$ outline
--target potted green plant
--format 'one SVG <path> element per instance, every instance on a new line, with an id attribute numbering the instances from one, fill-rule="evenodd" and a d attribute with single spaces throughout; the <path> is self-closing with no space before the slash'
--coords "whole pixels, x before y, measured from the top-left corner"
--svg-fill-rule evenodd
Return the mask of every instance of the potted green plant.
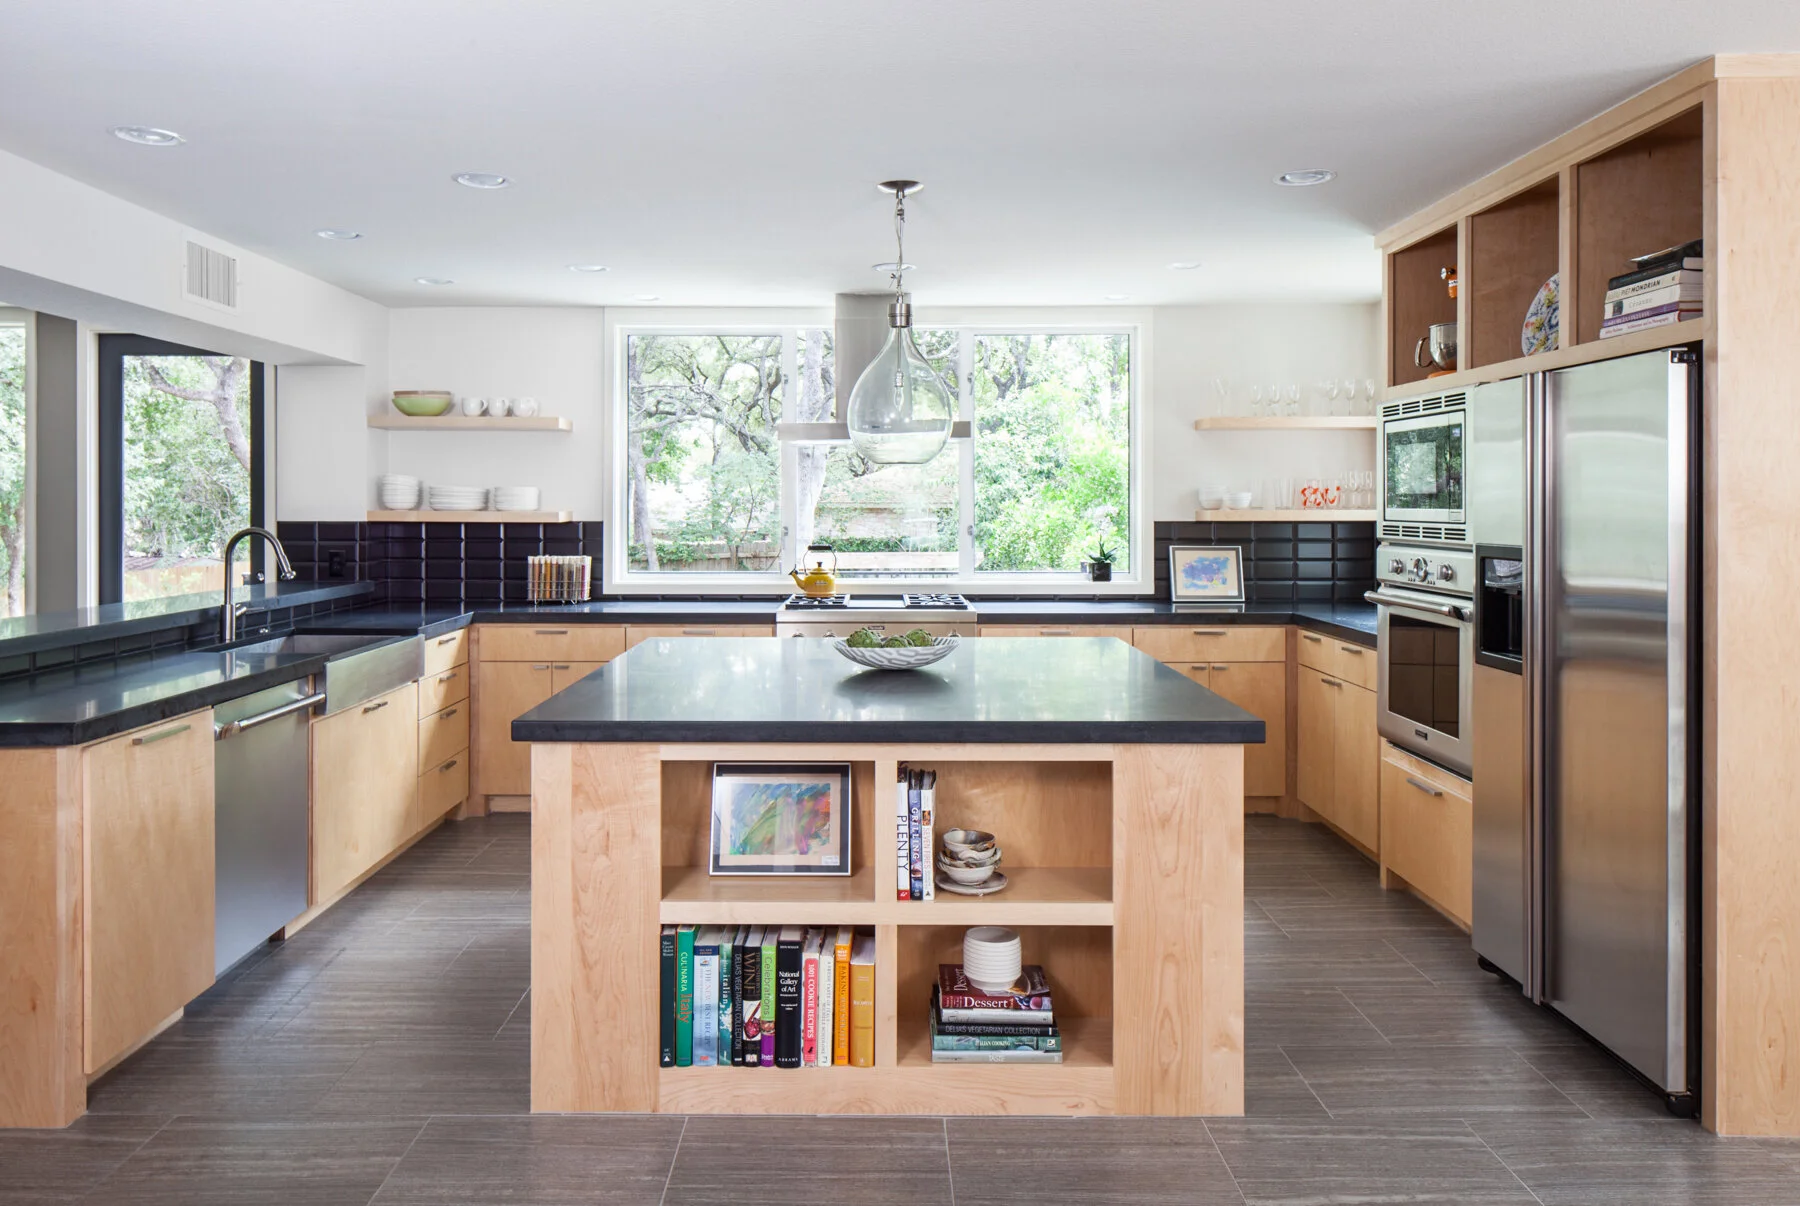
<path id="1" fill-rule="evenodd" d="M 1086 567 L 1091 581 L 1098 582 L 1111 582 L 1113 563 L 1116 557 L 1116 551 L 1108 549 L 1102 540 L 1095 553 L 1090 554 Z"/>

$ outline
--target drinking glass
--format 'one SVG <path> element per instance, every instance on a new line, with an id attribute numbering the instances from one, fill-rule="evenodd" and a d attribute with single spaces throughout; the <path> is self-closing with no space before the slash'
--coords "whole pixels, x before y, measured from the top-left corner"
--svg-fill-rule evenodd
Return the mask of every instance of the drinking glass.
<path id="1" fill-rule="evenodd" d="M 1342 383 L 1345 402 L 1344 415 L 1355 415 L 1358 411 L 1358 389 L 1357 382 L 1353 379 L 1346 378 Z"/>
<path id="2" fill-rule="evenodd" d="M 1229 413 L 1230 381 L 1223 377 L 1215 377 L 1211 383 L 1216 397 L 1216 405 L 1215 414 L 1223 416 Z"/>
<path id="3" fill-rule="evenodd" d="M 1364 504 L 1365 509 L 1374 509 L 1377 504 L 1375 471 L 1371 470 L 1364 470 L 1361 475 Z"/>
<path id="4" fill-rule="evenodd" d="M 1286 398 L 1286 408 L 1284 413 L 1290 416 L 1298 416 L 1300 412 L 1300 404 L 1302 392 L 1301 387 L 1297 384 L 1291 384 L 1287 387 Z"/>
<path id="5" fill-rule="evenodd" d="M 1365 402 L 1362 414 L 1371 416 L 1376 413 L 1377 388 L 1375 379 L 1369 378 L 1364 381 Z"/>
<path id="6" fill-rule="evenodd" d="M 1322 505 L 1330 509 L 1337 509 L 1341 506 L 1343 487 L 1343 481 L 1341 476 L 1334 476 L 1323 486 L 1323 500 Z"/>

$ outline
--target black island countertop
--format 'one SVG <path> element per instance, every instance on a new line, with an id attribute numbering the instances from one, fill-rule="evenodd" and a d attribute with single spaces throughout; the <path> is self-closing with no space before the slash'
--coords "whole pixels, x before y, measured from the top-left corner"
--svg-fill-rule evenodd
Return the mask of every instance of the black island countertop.
<path id="1" fill-rule="evenodd" d="M 912 671 L 870 671 L 842 657 L 828 641 L 752 638 L 645 641 L 512 722 L 513 740 L 536 742 L 847 742 L 888 744 L 914 742 L 1079 744 L 1107 743 L 1212 744 L 1262 743 L 1264 722 L 1132 647 L 1113 639 L 1051 637 L 989 642 L 971 638 L 937 663 Z"/>

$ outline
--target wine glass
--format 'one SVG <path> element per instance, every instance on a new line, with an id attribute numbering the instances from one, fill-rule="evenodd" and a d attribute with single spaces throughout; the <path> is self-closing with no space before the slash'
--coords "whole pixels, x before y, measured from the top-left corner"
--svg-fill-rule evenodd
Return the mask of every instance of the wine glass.
<path id="1" fill-rule="evenodd" d="M 1298 416 L 1300 412 L 1300 404 L 1302 392 L 1300 385 L 1291 383 L 1287 388 L 1285 413 L 1289 416 Z"/>
<path id="2" fill-rule="evenodd" d="M 1226 415 L 1229 411 L 1230 381 L 1222 376 L 1213 378 L 1212 384 L 1217 400 L 1215 413 L 1221 416 Z"/>
<path id="3" fill-rule="evenodd" d="M 1364 380 L 1365 401 L 1363 414 L 1373 416 L 1376 412 L 1377 390 L 1376 381 L 1372 378 Z"/>
<path id="4" fill-rule="evenodd" d="M 1262 384 L 1253 384 L 1251 388 L 1250 403 L 1252 416 L 1261 417 L 1264 413 L 1264 397 Z"/>
<path id="5" fill-rule="evenodd" d="M 1326 402 L 1324 413 L 1328 415 L 1336 414 L 1338 410 L 1338 401 L 1341 387 L 1338 381 L 1329 380 L 1324 383 L 1323 391 Z"/>

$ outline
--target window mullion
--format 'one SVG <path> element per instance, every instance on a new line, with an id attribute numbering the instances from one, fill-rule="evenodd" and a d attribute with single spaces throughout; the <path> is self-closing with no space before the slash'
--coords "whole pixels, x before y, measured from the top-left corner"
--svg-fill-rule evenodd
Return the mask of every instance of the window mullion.
<path id="1" fill-rule="evenodd" d="M 959 491 L 958 554 L 959 576 L 966 581 L 971 579 L 975 571 L 974 522 L 974 450 L 973 332 L 967 326 L 959 331 L 957 360 L 959 416 L 970 423 L 971 438 L 958 442 L 960 487 Z"/>

